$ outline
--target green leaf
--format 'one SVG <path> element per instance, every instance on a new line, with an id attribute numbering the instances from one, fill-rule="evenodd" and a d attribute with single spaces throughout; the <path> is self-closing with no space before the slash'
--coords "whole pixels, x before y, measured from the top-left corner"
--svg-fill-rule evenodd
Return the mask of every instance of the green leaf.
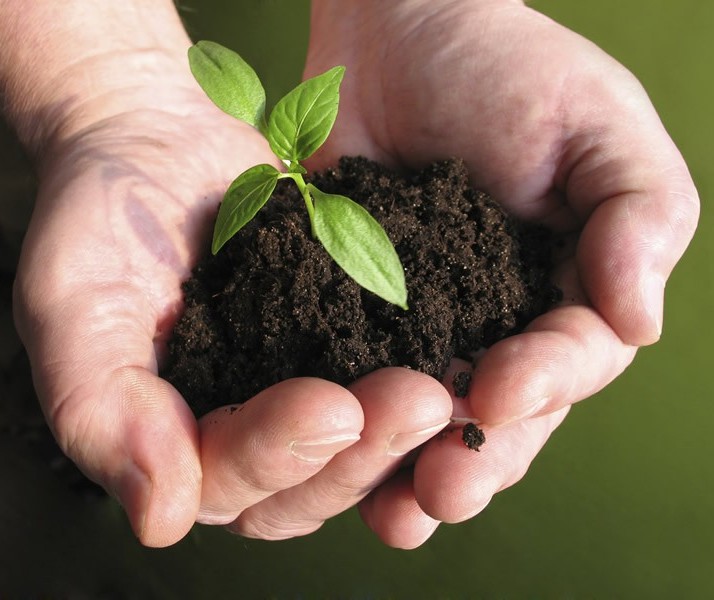
<path id="1" fill-rule="evenodd" d="M 407 294 L 404 271 L 398 256 L 384 229 L 363 207 L 344 196 L 327 194 L 308 184 L 308 189 L 314 199 L 314 226 L 316 235 L 329 254 L 342 269 L 361 286 L 386 300 L 407 310 Z"/>
<path id="2" fill-rule="evenodd" d="M 304 160 L 314 153 L 324 142 L 333 127 L 337 115 L 339 100 L 339 89 L 346 68 L 337 66 L 322 74 L 300 84 L 277 103 L 270 116 L 266 135 L 274 153 L 282 159 L 290 161 Z"/>
<path id="3" fill-rule="evenodd" d="M 271 196 L 275 188 L 280 172 L 269 164 L 261 164 L 253 167 L 241 174 L 229 187 L 224 196 L 215 225 L 211 252 L 215 255 L 224 244 L 254 217 Z"/>
<path id="4" fill-rule="evenodd" d="M 288 172 L 303 175 L 307 174 L 307 169 L 306 169 L 301 165 L 297 162 L 295 162 L 291 161 L 288 166 Z"/>
<path id="5" fill-rule="evenodd" d="M 208 41 L 200 41 L 188 50 L 190 68 L 195 78 L 211 100 L 223 111 L 265 132 L 265 107 L 266 99 L 265 92 L 256 73 L 237 53 L 216 43 Z"/>

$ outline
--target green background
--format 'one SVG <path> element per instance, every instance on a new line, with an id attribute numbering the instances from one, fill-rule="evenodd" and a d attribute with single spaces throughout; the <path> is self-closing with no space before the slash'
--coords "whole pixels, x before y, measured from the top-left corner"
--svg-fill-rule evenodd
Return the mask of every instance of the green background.
<path id="1" fill-rule="evenodd" d="M 498 495 L 481 515 L 466 524 L 442 527 L 426 545 L 412 552 L 383 547 L 351 511 L 308 538 L 275 543 L 244 540 L 217 529 L 198 527 L 180 544 L 165 550 L 142 549 L 133 539 L 120 509 L 111 500 L 78 498 L 27 437 L 14 426 L 15 411 L 30 412 L 17 381 L 0 385 L 0 570 L 0 597 L 34 596 L 192 598 L 252 597 L 439 598 L 714 598 L 714 448 L 710 342 L 714 331 L 714 297 L 712 215 L 707 202 L 714 183 L 710 144 L 714 135 L 713 107 L 714 3 L 697 0 L 601 0 L 597 2 L 538 0 L 531 5 L 601 45 L 639 77 L 689 164 L 704 203 L 698 235 L 668 284 L 664 336 L 658 345 L 641 351 L 631 369 L 596 397 L 577 406 L 534 463 L 522 483 Z M 274 99 L 298 79 L 305 50 L 308 2 L 291 0 L 194 0 L 181 6 L 193 36 L 215 39 L 238 49 L 266 81 L 269 95 Z M 0 142 L 0 224 L 3 244 L 0 269 L 6 282 L 11 276 L 17 247 L 30 207 L 34 180 L 7 131 Z M 17 342 L 12 332 L 6 294 L 0 315 L 0 361 L 16 360 Z"/>

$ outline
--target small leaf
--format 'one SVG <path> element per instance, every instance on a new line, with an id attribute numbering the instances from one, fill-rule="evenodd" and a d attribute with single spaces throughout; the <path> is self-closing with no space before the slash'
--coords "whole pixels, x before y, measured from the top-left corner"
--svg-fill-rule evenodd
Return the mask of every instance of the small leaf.
<path id="1" fill-rule="evenodd" d="M 211 252 L 215 255 L 224 244 L 254 217 L 271 196 L 275 188 L 280 172 L 269 164 L 261 164 L 253 167 L 241 174 L 229 187 L 225 194 L 221 204 L 215 225 Z"/>
<path id="2" fill-rule="evenodd" d="M 316 235 L 330 255 L 343 270 L 361 286 L 386 300 L 407 310 L 407 294 L 404 271 L 398 256 L 384 229 L 363 207 L 344 196 L 327 194 L 308 184 L 308 189 L 314 199 L 314 225 Z"/>
<path id="3" fill-rule="evenodd" d="M 189 49 L 188 55 L 191 70 L 196 80 L 213 102 L 226 113 L 265 132 L 265 92 L 256 73 L 237 53 L 216 43 L 208 41 L 200 41 Z"/>
<path id="4" fill-rule="evenodd" d="M 291 161 L 288 166 L 288 172 L 293 173 L 295 173 L 303 175 L 307 174 L 307 169 L 306 169 L 301 165 L 297 162 L 293 162 Z"/>
<path id="5" fill-rule="evenodd" d="M 346 68 L 337 66 L 322 74 L 303 82 L 279 101 L 274 108 L 269 119 L 267 135 L 271 148 L 276 155 L 282 159 L 290 161 L 299 161 L 308 158 L 322 145 L 332 129 L 337 115 L 339 100 L 339 89 Z"/>

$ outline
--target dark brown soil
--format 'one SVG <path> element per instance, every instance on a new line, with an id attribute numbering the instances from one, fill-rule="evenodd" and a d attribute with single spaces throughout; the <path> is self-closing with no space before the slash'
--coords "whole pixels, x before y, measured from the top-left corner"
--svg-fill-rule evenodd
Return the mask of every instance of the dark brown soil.
<path id="1" fill-rule="evenodd" d="M 305 205 L 292 182 L 280 181 L 274 199 L 214 257 L 205 258 L 185 285 L 185 311 L 169 344 L 170 360 L 164 376 L 181 391 L 198 416 L 224 404 L 240 403 L 278 381 L 297 376 L 318 376 L 344 385 L 369 372 L 385 366 L 407 366 L 441 379 L 452 357 L 469 358 L 473 352 L 515 332 L 552 305 L 559 295 L 548 279 L 551 263 L 551 235 L 544 229 L 516 222 L 485 194 L 470 189 L 464 164 L 455 160 L 437 163 L 414 175 L 403 176 L 362 158 L 343 158 L 337 168 L 312 177 L 312 182 L 325 192 L 343 194 L 364 205 L 384 227 L 395 246 L 405 268 L 410 310 L 405 312 L 359 287 L 331 260 L 319 243 L 311 239 Z"/>
<path id="2" fill-rule="evenodd" d="M 453 380 L 453 385 L 454 395 L 458 398 L 466 398 L 470 387 L 471 379 L 471 372 L 464 371 L 460 371 L 454 375 Z"/>
<path id="3" fill-rule="evenodd" d="M 466 423 L 462 429 L 462 439 L 465 445 L 469 448 L 476 451 L 480 451 L 480 447 L 486 442 L 485 434 L 480 428 L 473 423 Z"/>

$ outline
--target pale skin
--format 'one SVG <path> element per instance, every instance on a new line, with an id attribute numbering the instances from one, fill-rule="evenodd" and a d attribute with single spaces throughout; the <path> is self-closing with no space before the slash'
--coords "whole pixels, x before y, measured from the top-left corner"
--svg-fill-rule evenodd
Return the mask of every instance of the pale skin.
<path id="1" fill-rule="evenodd" d="M 0 69 L 8 116 L 37 162 L 41 186 L 19 266 L 15 300 L 17 325 L 31 358 L 38 397 L 60 446 L 90 476 L 119 498 L 141 543 L 153 546 L 174 544 L 197 522 L 219 524 L 245 536 L 278 539 L 311 533 L 327 519 L 358 503 L 365 523 L 388 545 L 410 549 L 424 543 L 442 522 L 459 522 L 478 514 L 497 492 L 517 482 L 571 405 L 604 387 L 627 367 L 639 346 L 654 343 L 661 334 L 664 283 L 694 234 L 699 199 L 686 167 L 639 84 L 625 69 L 588 42 L 514 0 L 435 1 L 315 0 L 306 77 L 338 64 L 348 66 L 335 132 L 309 166 L 319 169 L 343 154 L 359 153 L 402 167 L 417 167 L 435 159 L 458 155 L 466 159 L 473 179 L 511 211 L 564 232 L 571 241 L 556 271 L 566 301 L 531 324 L 526 332 L 495 345 L 480 357 L 468 399 L 456 402 L 443 384 L 425 375 L 397 368 L 375 372 L 346 388 L 318 379 L 290 380 L 269 388 L 234 413 L 223 409 L 196 421 L 177 391 L 157 376 L 167 337 L 181 305 L 180 285 L 206 243 L 218 200 L 233 176 L 255 163 L 276 162 L 259 134 L 218 111 L 202 94 L 187 69 L 186 51 L 190 43 L 170 2 L 93 3 L 14 0 L 0 4 Z M 464 447 L 456 435 L 432 439 L 454 417 L 476 417 L 484 422 L 488 441 L 478 455 Z M 407 453 L 419 447 L 411 468 L 399 469 Z"/>

